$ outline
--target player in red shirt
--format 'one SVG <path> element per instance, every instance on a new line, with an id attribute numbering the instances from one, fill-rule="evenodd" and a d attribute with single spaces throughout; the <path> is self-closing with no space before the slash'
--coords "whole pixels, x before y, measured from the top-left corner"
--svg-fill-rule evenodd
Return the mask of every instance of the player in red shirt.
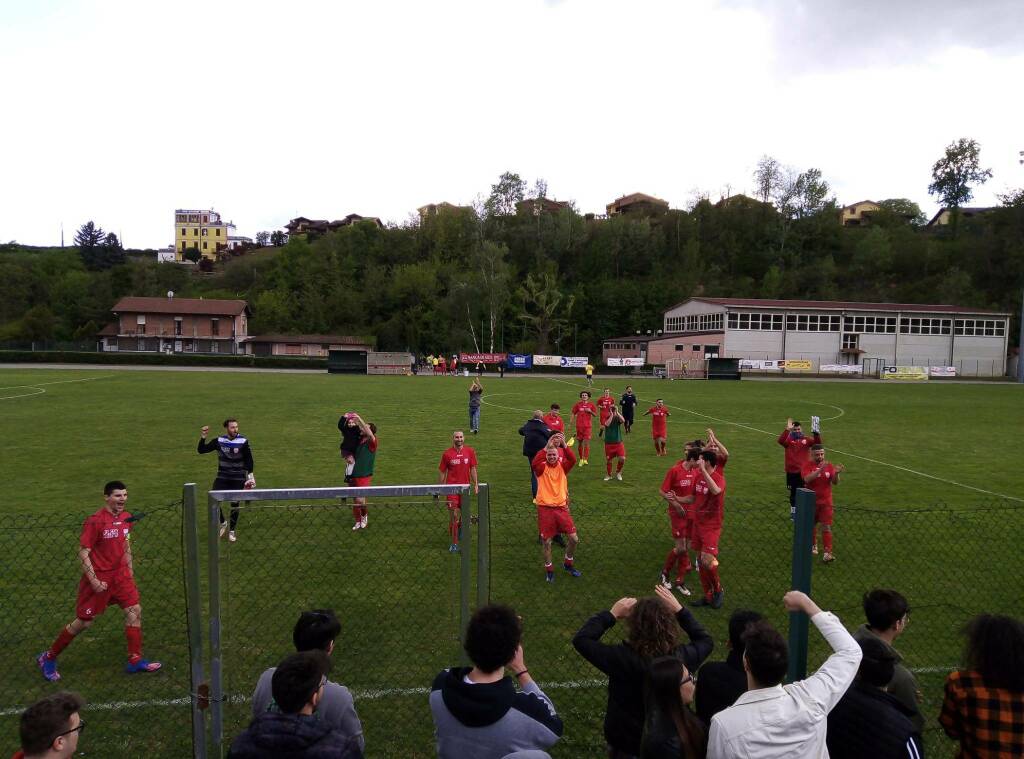
<path id="1" fill-rule="evenodd" d="M 544 423 L 554 432 L 564 432 L 564 420 L 560 414 L 560 405 L 552 402 L 549 413 L 543 416 Z"/>
<path id="2" fill-rule="evenodd" d="M 697 470 L 700 475 L 694 488 L 695 494 L 694 510 L 695 518 L 692 546 L 694 550 L 700 554 L 699 571 L 704 597 L 691 602 L 693 606 L 710 606 L 716 609 L 722 606 L 724 593 L 719 574 L 719 544 L 723 522 L 726 482 L 723 471 L 718 467 L 717 454 L 709 449 L 701 452 Z"/>
<path id="3" fill-rule="evenodd" d="M 832 487 L 840 482 L 840 475 L 846 470 L 842 464 L 834 465 L 826 461 L 825 449 L 821 444 L 814 444 L 811 449 L 812 460 L 805 463 L 800 472 L 806 487 L 815 492 L 815 526 L 812 535 L 813 544 L 812 553 L 817 554 L 817 523 L 822 525 L 824 552 L 822 558 L 823 562 L 834 562 L 832 529 L 833 521 L 833 508 Z"/>
<path id="4" fill-rule="evenodd" d="M 791 519 L 795 519 L 795 504 L 796 490 L 805 486 L 800 473 L 803 465 L 810 459 L 809 452 L 812 445 L 821 443 L 820 433 L 815 429 L 812 438 L 808 438 L 803 434 L 800 422 L 789 418 L 784 430 L 780 435 L 777 442 L 785 448 L 785 469 L 787 486 L 791 492 L 789 496 L 791 515 Z"/>
<path id="5" fill-rule="evenodd" d="M 670 579 L 673 566 L 678 565 L 675 583 L 675 587 L 682 595 L 687 596 L 691 594 L 685 583 L 686 576 L 692 567 L 688 552 L 690 536 L 692 532 L 693 518 L 691 506 L 695 499 L 695 486 L 699 475 L 697 471 L 700 449 L 688 442 L 685 446 L 685 458 L 674 465 L 667 473 L 661 487 L 661 495 L 668 503 L 668 514 L 675 544 L 668 554 L 661 575 L 660 582 L 667 589 L 673 588 Z"/>
<path id="6" fill-rule="evenodd" d="M 599 436 L 603 435 L 604 427 L 606 426 L 611 415 L 611 410 L 615 405 L 615 400 L 612 396 L 610 388 L 605 388 L 602 395 L 597 399 L 597 406 L 600 412 L 600 425 Z"/>
<path id="7" fill-rule="evenodd" d="M 717 461 L 716 467 L 720 471 L 724 471 L 730 455 L 728 450 L 717 437 L 713 429 L 710 428 L 706 429 L 708 440 L 701 450 L 710 450 L 715 452 Z"/>
<path id="8" fill-rule="evenodd" d="M 660 456 L 667 455 L 667 418 L 670 414 L 669 410 L 664 404 L 663 399 L 660 398 L 656 400 L 656 404 L 644 412 L 644 416 L 652 416 L 652 435 L 656 451 L 656 455 Z"/>
<path id="9" fill-rule="evenodd" d="M 590 392 L 583 391 L 579 394 L 580 400 L 572 408 L 571 412 L 573 416 L 575 428 L 575 436 L 579 442 L 579 466 L 589 464 L 590 441 L 592 436 L 592 424 L 593 418 L 598 416 L 597 408 L 590 400 Z"/>
<path id="10" fill-rule="evenodd" d="M 153 672 L 161 668 L 161 663 L 147 661 L 142 655 L 141 610 L 138 590 L 134 581 L 132 554 L 129 536 L 133 520 L 130 513 L 123 511 L 128 496 L 126 487 L 122 481 L 110 481 L 104 487 L 105 506 L 86 519 L 81 532 L 78 556 L 83 571 L 78 590 L 75 619 L 64 628 L 49 648 L 36 658 L 45 679 L 52 682 L 61 679 L 57 667 L 57 658 L 76 636 L 91 626 L 96 617 L 101 615 L 112 602 L 124 610 L 128 658 L 126 671 L 130 673 Z"/>
<path id="11" fill-rule="evenodd" d="M 439 464 L 440 484 L 473 484 L 473 494 L 479 493 L 477 470 L 477 459 L 474 449 L 464 445 L 464 431 L 454 431 L 453 436 L 453 446 L 444 451 Z M 446 500 L 449 513 L 449 531 L 451 539 L 449 551 L 453 553 L 458 552 L 459 537 L 461 532 L 462 495 L 449 495 Z"/>

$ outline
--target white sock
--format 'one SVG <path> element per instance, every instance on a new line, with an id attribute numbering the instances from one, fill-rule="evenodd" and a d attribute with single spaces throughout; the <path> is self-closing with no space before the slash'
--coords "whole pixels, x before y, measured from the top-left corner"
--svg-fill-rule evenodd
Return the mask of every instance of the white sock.
<path id="1" fill-rule="evenodd" d="M 345 472 L 346 476 L 347 476 L 351 475 L 353 470 L 354 470 L 354 462 L 350 463 L 346 464 Z"/>

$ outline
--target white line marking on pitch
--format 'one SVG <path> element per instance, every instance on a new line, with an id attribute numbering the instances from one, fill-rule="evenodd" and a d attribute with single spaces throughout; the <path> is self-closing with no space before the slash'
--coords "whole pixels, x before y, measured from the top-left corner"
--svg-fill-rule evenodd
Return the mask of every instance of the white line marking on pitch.
<path id="1" fill-rule="evenodd" d="M 11 389 L 30 389 L 38 391 L 10 396 L 0 396 L 0 400 L 7 400 L 33 396 L 46 393 L 47 392 L 43 387 L 52 385 L 92 381 L 114 377 L 114 375 L 105 375 L 103 376 L 76 379 L 72 380 L 57 381 L 42 383 L 37 383 L 26 385 L 0 387 L 0 391 Z"/>
<path id="2" fill-rule="evenodd" d="M 1024 503 L 1024 498 L 1017 497 L 977 487 L 967 484 L 943 478 L 887 462 L 880 461 L 854 453 L 827 446 L 828 450 L 845 456 L 849 456 L 882 466 L 893 468 L 911 474 L 976 492 L 1017 502 Z M 777 437 L 776 433 L 760 429 L 753 426 L 716 417 L 683 407 L 666 404 L 670 407 L 714 421 L 771 436 Z M 576 387 L 584 387 L 577 384 L 557 378 L 548 378 L 552 381 L 559 382 Z M 842 411 L 839 407 L 831 406 L 838 409 Z M 819 404 L 828 406 L 829 404 Z"/>
<path id="3" fill-rule="evenodd" d="M 531 414 L 535 409 L 529 409 L 513 407 L 510 407 L 492 403 L 488 400 L 481 398 L 481 402 L 486 405 L 497 408 L 514 411 L 524 411 Z M 494 393 L 489 396 L 491 398 L 509 395 L 516 395 L 519 393 L 509 392 L 504 393 Z"/>

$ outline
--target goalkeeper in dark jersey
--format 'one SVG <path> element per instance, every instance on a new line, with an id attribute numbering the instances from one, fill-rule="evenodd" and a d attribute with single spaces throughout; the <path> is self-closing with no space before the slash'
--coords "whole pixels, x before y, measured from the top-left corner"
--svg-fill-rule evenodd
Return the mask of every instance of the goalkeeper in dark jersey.
<path id="1" fill-rule="evenodd" d="M 250 489 L 256 486 L 253 473 L 254 465 L 249 440 L 239 434 L 239 425 L 237 419 L 229 418 L 222 423 L 226 433 L 217 437 L 214 441 L 207 442 L 209 427 L 203 425 L 197 449 L 199 455 L 218 451 L 218 471 L 211 490 L 229 490 Z M 236 529 L 240 511 L 238 502 L 231 502 L 230 524 L 225 520 L 222 508 L 220 512 L 220 537 L 224 538 L 225 532 L 231 542 L 236 542 Z"/>

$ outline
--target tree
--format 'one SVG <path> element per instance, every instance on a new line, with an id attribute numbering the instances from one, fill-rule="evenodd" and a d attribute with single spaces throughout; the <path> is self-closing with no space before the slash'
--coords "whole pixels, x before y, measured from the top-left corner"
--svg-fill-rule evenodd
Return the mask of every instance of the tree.
<path id="1" fill-rule="evenodd" d="M 979 163 L 980 148 L 977 141 L 961 138 L 947 146 L 944 156 L 933 165 L 932 172 L 933 180 L 928 189 L 929 194 L 937 196 L 944 206 L 955 209 L 959 208 L 973 198 L 972 184 L 982 184 L 992 177 L 992 171 L 988 169 L 981 169 Z"/>
<path id="2" fill-rule="evenodd" d="M 997 197 L 1004 207 L 1011 208 L 1020 208 L 1024 207 L 1024 187 L 1015 189 L 1008 189 L 1003 193 L 997 194 Z"/>
<path id="3" fill-rule="evenodd" d="M 117 236 L 113 233 L 106 233 L 92 221 L 88 221 L 80 227 L 74 238 L 82 261 L 86 268 L 93 271 L 100 271 L 125 262 L 125 255 Z"/>
<path id="4" fill-rule="evenodd" d="M 516 214 L 516 203 L 524 199 L 526 190 L 526 182 L 517 174 L 510 172 L 505 172 L 499 178 L 496 184 L 492 185 L 491 192 L 484 205 L 485 212 L 488 217 L 509 216 Z"/>
<path id="5" fill-rule="evenodd" d="M 286 240 L 286 235 L 281 230 L 276 230 L 270 234 L 270 244 L 273 246 L 281 246 L 285 244 Z"/>
<path id="6" fill-rule="evenodd" d="M 261 231 L 256 234 L 255 238 L 256 246 L 261 248 L 266 246 L 270 239 L 270 234 L 265 231 Z"/>
<path id="7" fill-rule="evenodd" d="M 549 271 L 536 275 L 528 273 L 523 283 L 517 291 L 520 301 L 519 319 L 531 327 L 537 338 L 537 350 L 542 353 L 546 352 L 550 344 L 550 335 L 555 329 L 567 326 L 575 297 L 571 296 L 563 306 L 563 294 L 558 287 L 555 275 Z"/>
<path id="8" fill-rule="evenodd" d="M 756 196 L 763 203 L 767 204 L 776 193 L 782 179 L 782 167 L 776 159 L 765 154 L 758 162 L 753 175 Z"/>
<path id="9" fill-rule="evenodd" d="M 182 255 L 183 259 L 187 260 L 193 263 L 197 263 L 202 256 L 198 247 L 193 246 L 185 250 Z"/>
<path id="10" fill-rule="evenodd" d="M 794 182 L 792 204 L 794 214 L 798 218 L 805 218 L 821 211 L 828 201 L 828 195 L 830 191 L 829 184 L 823 180 L 821 171 L 816 168 L 811 168 L 797 175 Z"/>
<path id="11" fill-rule="evenodd" d="M 927 219 L 918 204 L 906 198 L 893 198 L 879 201 L 878 204 L 881 208 L 893 214 L 908 220 L 912 225 L 917 226 L 923 225 Z"/>
<path id="12" fill-rule="evenodd" d="M 531 195 L 534 198 L 547 198 L 548 188 L 548 182 L 542 178 L 536 178 Z"/>
<path id="13" fill-rule="evenodd" d="M 40 304 L 33 307 L 26 312 L 22 320 L 21 335 L 24 339 L 34 341 L 52 339 L 56 322 L 54 315 L 46 305 Z"/>

